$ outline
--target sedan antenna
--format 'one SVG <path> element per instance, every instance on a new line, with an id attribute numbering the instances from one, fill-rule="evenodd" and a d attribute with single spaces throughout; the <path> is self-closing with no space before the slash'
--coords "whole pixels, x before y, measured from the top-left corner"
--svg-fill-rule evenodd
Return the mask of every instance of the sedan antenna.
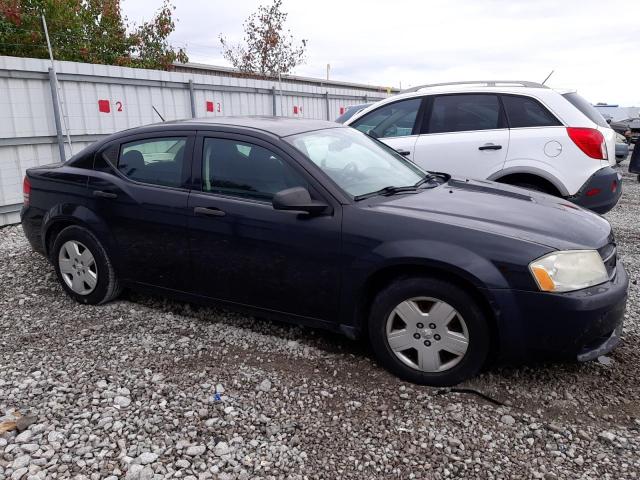
<path id="1" fill-rule="evenodd" d="M 166 120 L 163 117 L 158 111 L 155 107 L 155 106 L 152 105 L 152 107 L 155 112 L 159 117 L 162 121 L 163 122 Z"/>

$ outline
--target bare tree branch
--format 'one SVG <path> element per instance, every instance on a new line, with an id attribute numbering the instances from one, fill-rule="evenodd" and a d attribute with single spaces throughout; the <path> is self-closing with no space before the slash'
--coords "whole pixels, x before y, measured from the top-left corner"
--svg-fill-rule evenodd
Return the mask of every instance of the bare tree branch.
<path id="1" fill-rule="evenodd" d="M 272 4 L 268 6 L 262 5 L 243 22 L 245 35 L 243 44 L 231 44 L 224 36 L 220 35 L 224 58 L 230 62 L 232 66 L 245 73 L 267 76 L 274 76 L 288 73 L 297 66 L 304 63 L 307 40 L 303 38 L 298 45 L 290 31 L 283 28 L 288 14 L 281 10 L 282 0 L 274 0 Z"/>

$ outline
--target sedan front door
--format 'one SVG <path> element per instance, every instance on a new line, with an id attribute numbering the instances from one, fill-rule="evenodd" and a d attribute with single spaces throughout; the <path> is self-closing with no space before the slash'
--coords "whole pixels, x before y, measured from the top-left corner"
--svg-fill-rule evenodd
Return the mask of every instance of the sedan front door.
<path id="1" fill-rule="evenodd" d="M 199 136 L 195 149 L 194 177 L 201 190 L 192 192 L 189 201 L 189 236 L 194 287 L 199 295 L 238 304 L 332 322 L 337 318 L 340 288 L 341 208 L 326 192 L 320 193 L 321 187 L 288 155 L 270 143 L 245 135 L 217 134 L 213 136 Z M 270 201 L 276 192 L 298 186 L 307 188 L 313 197 L 331 205 L 325 214 L 314 216 L 274 209 Z"/>

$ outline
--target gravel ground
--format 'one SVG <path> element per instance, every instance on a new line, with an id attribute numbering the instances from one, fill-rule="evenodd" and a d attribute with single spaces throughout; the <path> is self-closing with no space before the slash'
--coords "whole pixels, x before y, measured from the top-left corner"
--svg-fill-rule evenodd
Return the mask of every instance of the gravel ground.
<path id="1" fill-rule="evenodd" d="M 206 309 L 132 293 L 103 307 L 80 306 L 66 297 L 56 282 L 52 267 L 30 249 L 18 225 L 0 229 L 0 479 L 63 478 L 193 479 L 458 478 L 560 478 L 623 479 L 640 477 L 640 297 L 637 282 L 640 272 L 640 184 L 627 173 L 622 201 L 607 217 L 614 226 L 622 259 L 632 280 L 622 346 L 599 363 L 493 367 L 462 387 L 479 390 L 503 405 L 472 394 L 449 392 L 403 383 L 376 366 L 365 345 L 325 332 L 256 319 L 216 309 Z M 17 428 L 2 434 L 2 425 L 11 426 L 15 419 Z"/>

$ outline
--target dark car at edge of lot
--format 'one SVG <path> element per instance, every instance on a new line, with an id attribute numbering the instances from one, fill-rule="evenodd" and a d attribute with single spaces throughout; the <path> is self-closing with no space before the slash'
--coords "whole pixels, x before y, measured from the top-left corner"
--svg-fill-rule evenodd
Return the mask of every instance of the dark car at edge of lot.
<path id="1" fill-rule="evenodd" d="M 354 338 L 367 337 L 379 362 L 402 379 L 429 385 L 451 385 L 475 375 L 490 356 L 519 361 L 539 356 L 591 360 L 619 344 L 629 279 L 617 257 L 614 236 L 608 221 L 561 198 L 488 181 L 476 181 L 423 170 L 387 146 L 356 130 L 329 122 L 293 119 L 228 117 L 220 119 L 171 122 L 124 131 L 97 142 L 64 163 L 28 169 L 24 182 L 23 229 L 32 246 L 50 260 L 65 292 L 80 303 L 99 304 L 112 300 L 125 287 L 194 302 L 221 304 L 260 315 L 333 330 Z"/>

